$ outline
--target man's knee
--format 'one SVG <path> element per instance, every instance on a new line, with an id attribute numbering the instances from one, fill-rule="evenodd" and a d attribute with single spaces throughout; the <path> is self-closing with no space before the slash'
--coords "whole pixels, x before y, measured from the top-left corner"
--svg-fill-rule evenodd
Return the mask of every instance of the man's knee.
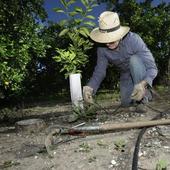
<path id="1" fill-rule="evenodd" d="M 143 64 L 141 60 L 137 55 L 134 55 L 130 57 L 130 67 L 139 67 L 137 66 Z"/>
<path id="2" fill-rule="evenodd" d="M 146 72 L 146 68 L 143 62 L 139 56 L 135 55 L 133 55 L 132 57 L 131 55 L 130 62 L 130 70 L 134 85 L 135 84 L 136 84 L 143 80 L 144 76 L 145 78 Z"/>

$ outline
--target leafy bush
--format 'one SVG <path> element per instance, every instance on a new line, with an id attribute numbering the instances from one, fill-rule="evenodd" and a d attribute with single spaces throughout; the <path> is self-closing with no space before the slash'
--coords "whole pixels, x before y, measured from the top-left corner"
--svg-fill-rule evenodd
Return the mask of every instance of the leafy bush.
<path id="1" fill-rule="evenodd" d="M 75 6 L 74 5 L 74 9 L 70 8 L 71 5 L 76 4 L 76 0 L 65 1 L 67 0 L 60 0 L 60 1 L 63 6 L 63 8 L 55 8 L 54 10 L 58 13 L 62 13 L 67 16 L 67 19 L 63 19 L 59 24 L 63 29 L 60 33 L 59 36 L 63 36 L 63 38 L 69 38 L 70 42 L 68 46 L 64 49 L 58 48 L 56 48 L 57 53 L 58 53 L 54 58 L 55 61 L 61 64 L 62 67 L 60 71 L 65 73 L 65 77 L 69 77 L 67 76 L 72 73 L 77 73 L 81 72 L 81 67 L 85 66 L 88 61 L 88 57 L 87 52 L 92 46 L 93 45 L 88 38 L 90 29 L 96 24 L 90 20 L 92 20 L 96 18 L 91 15 L 89 15 L 89 12 L 91 12 L 93 8 L 97 5 L 97 2 L 93 0 L 81 0 L 82 6 L 83 7 Z"/>
<path id="2" fill-rule="evenodd" d="M 41 31 L 41 27 L 37 24 L 35 19 L 42 19 L 46 17 L 45 12 L 42 7 L 44 1 L 40 0 L 33 2 L 28 0 L 21 4 L 22 1 L 12 0 L 14 1 L 3 1 L 0 12 L 0 22 L 2 23 L 0 26 L 0 30 L 2 34 L 0 38 L 0 85 L 4 92 L 8 91 L 8 95 L 14 94 L 18 94 L 23 90 L 22 81 L 26 78 L 27 74 L 27 66 L 33 57 L 37 56 L 41 57 L 45 55 L 45 45 L 43 41 L 39 36 L 39 32 Z"/>

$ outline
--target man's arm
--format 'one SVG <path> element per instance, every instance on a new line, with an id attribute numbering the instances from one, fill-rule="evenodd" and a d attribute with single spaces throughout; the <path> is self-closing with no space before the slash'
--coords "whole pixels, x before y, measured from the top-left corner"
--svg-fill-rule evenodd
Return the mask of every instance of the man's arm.
<path id="1" fill-rule="evenodd" d="M 152 54 L 148 48 L 147 47 L 143 40 L 140 37 L 140 36 L 134 33 L 132 39 L 131 37 L 130 41 L 132 52 L 141 58 L 146 68 L 146 77 L 144 79 L 147 83 L 148 84 L 152 87 L 152 84 L 154 79 L 157 75 L 158 71 L 155 61 Z"/>
<path id="2" fill-rule="evenodd" d="M 87 86 L 91 86 L 89 87 L 93 88 L 93 93 L 95 94 L 97 91 L 103 79 L 105 78 L 106 74 L 106 70 L 108 66 L 108 61 L 105 55 L 105 48 L 99 47 L 97 50 L 97 63 L 94 70 L 92 77 L 91 77 L 89 82 L 88 82 Z"/>

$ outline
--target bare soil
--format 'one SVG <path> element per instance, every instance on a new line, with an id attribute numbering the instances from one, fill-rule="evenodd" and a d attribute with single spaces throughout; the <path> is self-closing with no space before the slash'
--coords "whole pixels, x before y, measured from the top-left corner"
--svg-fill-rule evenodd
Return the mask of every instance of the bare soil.
<path id="1" fill-rule="evenodd" d="M 33 107 L 29 107 L 13 111 L 17 116 L 11 125 L 4 123 L 0 125 L 0 169 L 13 170 L 79 170 L 77 169 L 86 170 L 131 170 L 132 166 L 132 161 L 135 143 L 140 130 L 141 129 L 132 129 L 124 131 L 116 131 L 108 133 L 82 136 L 70 136 L 66 135 L 58 138 L 54 137 L 55 144 L 52 150 L 54 157 L 52 158 L 48 155 L 44 146 L 44 141 L 51 129 L 55 129 L 57 125 L 59 127 L 67 126 L 71 127 L 83 123 L 90 126 L 99 123 L 105 123 L 112 122 L 116 123 L 123 122 L 133 122 L 149 120 L 156 116 L 159 113 L 152 109 L 163 111 L 170 108 L 170 94 L 166 93 L 161 99 L 156 99 L 148 104 L 154 109 L 148 108 L 148 113 L 141 114 L 124 109 L 120 109 L 116 112 L 114 112 L 115 108 L 119 105 L 119 101 L 97 101 L 105 110 L 98 108 L 95 115 L 90 119 L 81 119 L 73 123 L 67 123 L 66 119 L 72 112 L 72 108 L 70 103 L 53 104 L 47 103 L 38 103 Z M 160 161 L 165 162 L 167 169 L 168 170 L 170 169 L 170 125 L 165 126 L 157 126 L 148 128 L 141 141 L 139 156 L 139 169 L 144 170 L 155 170 L 157 165 Z M 47 128 L 38 133 L 26 134 L 28 133 L 16 133 L 15 125 L 15 121 L 30 118 L 41 118 L 46 122 Z M 65 142 L 57 145 L 56 146 L 57 140 L 65 140 Z M 170 118 L 170 109 L 167 112 L 166 118 Z M 110 113 L 111 114 L 107 114 L 106 111 Z"/>

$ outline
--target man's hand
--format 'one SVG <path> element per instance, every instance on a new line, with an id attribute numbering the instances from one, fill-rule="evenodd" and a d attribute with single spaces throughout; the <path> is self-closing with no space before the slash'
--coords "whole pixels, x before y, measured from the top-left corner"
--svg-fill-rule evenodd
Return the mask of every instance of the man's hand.
<path id="1" fill-rule="evenodd" d="M 94 103 L 92 95 L 93 93 L 93 88 L 92 88 L 88 86 L 84 86 L 83 89 L 83 96 L 84 100 L 86 103 L 93 104 Z"/>
<path id="2" fill-rule="evenodd" d="M 131 95 L 131 99 L 138 101 L 142 100 L 143 96 L 144 97 L 146 90 L 147 82 L 143 80 L 144 81 L 142 81 L 134 86 L 134 89 Z"/>

